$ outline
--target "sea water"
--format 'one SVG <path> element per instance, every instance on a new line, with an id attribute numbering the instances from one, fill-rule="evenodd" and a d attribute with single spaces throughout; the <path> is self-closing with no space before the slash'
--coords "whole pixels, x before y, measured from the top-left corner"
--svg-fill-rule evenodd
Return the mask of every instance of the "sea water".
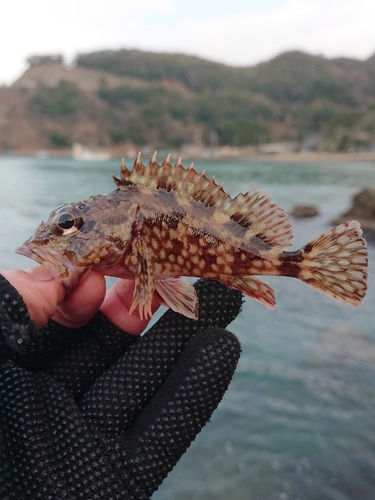
<path id="1" fill-rule="evenodd" d="M 240 315 L 228 328 L 240 338 L 243 350 L 234 378 L 222 402 L 212 418 L 153 497 L 154 500 L 244 500 L 371 500 L 375 499 L 375 285 L 375 247 L 369 242 L 370 262 L 369 288 L 364 307 L 354 308 L 340 304 L 293 279 L 272 277 L 264 278 L 275 289 L 277 305 L 273 312 L 247 297 Z M 364 186 L 375 186 L 375 162 L 315 163 L 310 162 L 286 163 L 233 161 L 225 162 L 196 163 L 196 169 L 216 178 L 233 196 L 252 187 L 262 189 L 288 212 L 297 204 L 315 204 L 321 213 L 312 219 L 292 219 L 295 250 L 331 227 L 331 221 L 350 206 L 351 197 Z M 87 163 L 64 159 L 2 158 L 0 162 L 0 269 L 29 267 L 33 262 L 14 253 L 14 249 L 31 235 L 41 220 L 46 219 L 51 210 L 62 203 L 82 200 L 93 194 L 107 192 L 115 187 L 109 173 L 119 173 L 119 161 Z"/>

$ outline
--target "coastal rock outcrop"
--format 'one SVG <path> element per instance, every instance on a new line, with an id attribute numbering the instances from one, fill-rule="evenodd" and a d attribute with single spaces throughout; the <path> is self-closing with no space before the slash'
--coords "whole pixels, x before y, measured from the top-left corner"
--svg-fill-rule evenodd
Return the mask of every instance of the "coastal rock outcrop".
<path id="1" fill-rule="evenodd" d="M 359 221 L 364 231 L 371 233 L 375 236 L 375 188 L 365 188 L 355 195 L 352 200 L 352 205 L 349 210 L 333 221 L 331 222 L 334 224 L 338 224 L 348 220 L 354 219 Z"/>

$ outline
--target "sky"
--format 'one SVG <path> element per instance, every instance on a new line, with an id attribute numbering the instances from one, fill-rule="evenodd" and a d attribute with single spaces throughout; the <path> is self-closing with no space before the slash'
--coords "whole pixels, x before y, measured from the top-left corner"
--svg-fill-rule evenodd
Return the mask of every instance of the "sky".
<path id="1" fill-rule="evenodd" d="M 297 50 L 330 58 L 343 57 L 365 59 L 375 54 L 375 0 L 365 0 L 169 0 L 7 0 L 0 8 L 0 84 L 9 85 L 27 69 L 26 58 L 32 55 L 62 54 L 67 62 L 71 62 L 77 54 L 109 49 L 123 48 L 172 53 L 179 52 L 234 66 L 251 66 L 268 60 L 283 52 Z"/>

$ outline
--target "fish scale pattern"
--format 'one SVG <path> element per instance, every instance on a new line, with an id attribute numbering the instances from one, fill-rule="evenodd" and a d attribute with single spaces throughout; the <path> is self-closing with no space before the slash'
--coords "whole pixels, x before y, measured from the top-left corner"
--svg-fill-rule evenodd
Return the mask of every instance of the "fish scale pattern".
<path id="1" fill-rule="evenodd" d="M 99 313 L 86 327 L 75 332 L 77 338 L 72 338 L 72 332 L 51 322 L 42 332 L 35 330 L 29 322 L 22 302 L 10 285 L 0 278 L 0 341 L 5 347 L 0 362 L 0 499 L 146 499 L 155 491 L 217 407 L 232 377 L 240 352 L 240 346 L 235 337 L 223 328 L 237 316 L 242 304 L 242 295 L 238 292 L 229 290 L 218 283 L 202 280 L 195 285 L 199 296 L 201 312 L 200 319 L 195 321 L 169 311 L 141 338 L 135 339 L 120 332 Z"/>

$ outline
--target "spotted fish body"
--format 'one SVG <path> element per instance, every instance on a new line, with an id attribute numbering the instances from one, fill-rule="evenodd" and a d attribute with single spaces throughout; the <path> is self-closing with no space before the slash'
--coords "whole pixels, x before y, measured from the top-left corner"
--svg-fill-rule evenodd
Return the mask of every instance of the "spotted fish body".
<path id="1" fill-rule="evenodd" d="M 145 168 L 139 154 L 131 171 L 122 162 L 120 179 L 114 178 L 117 189 L 104 195 L 96 195 L 85 201 L 61 206 L 52 213 L 46 223 L 42 222 L 30 239 L 16 251 L 46 266 L 53 275 L 60 277 L 69 289 L 90 269 L 121 278 L 136 278 L 131 313 L 138 305 L 140 317 L 151 317 L 151 303 L 154 292 L 158 293 L 166 305 L 188 317 L 198 318 L 198 299 L 190 282 L 180 276 L 202 277 L 217 280 L 229 287 L 239 290 L 269 307 L 273 308 L 275 304 L 273 289 L 253 275 L 278 275 L 298 278 L 325 294 L 350 305 L 361 305 L 367 286 L 367 248 L 358 222 L 352 221 L 342 224 L 314 240 L 298 251 L 289 252 L 292 235 L 291 225 L 285 213 L 262 192 L 254 189 L 233 199 L 213 179 L 207 179 L 204 173 L 198 174 L 192 165 L 186 170 L 180 161 L 173 167 L 168 157 L 162 165 L 157 164 L 156 154 Z"/>

